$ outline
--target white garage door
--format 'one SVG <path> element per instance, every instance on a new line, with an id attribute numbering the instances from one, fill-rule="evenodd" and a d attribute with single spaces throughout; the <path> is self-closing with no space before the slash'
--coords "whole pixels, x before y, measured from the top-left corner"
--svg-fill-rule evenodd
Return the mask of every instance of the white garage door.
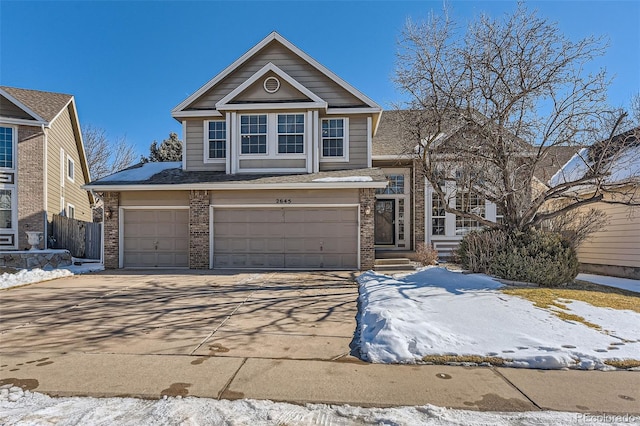
<path id="1" fill-rule="evenodd" d="M 213 213 L 214 233 L 213 241 L 214 255 L 214 268 L 286 268 L 356 269 L 358 265 L 358 211 L 356 207 L 341 207 L 301 208 L 290 207 L 286 208 L 215 208 Z"/>
<path id="2" fill-rule="evenodd" d="M 139 267 L 144 268 L 167 267 L 188 267 L 189 233 L 189 209 L 170 209 L 162 210 L 150 209 L 146 210 L 140 209 L 124 209 L 123 248 L 123 267 Z"/>

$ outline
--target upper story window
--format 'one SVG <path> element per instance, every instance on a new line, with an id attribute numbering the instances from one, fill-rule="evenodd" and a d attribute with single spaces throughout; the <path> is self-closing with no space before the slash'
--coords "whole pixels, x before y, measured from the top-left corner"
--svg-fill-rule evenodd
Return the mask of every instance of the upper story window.
<path id="1" fill-rule="evenodd" d="M 259 115 L 242 115 L 240 122 L 241 154 L 267 154 L 267 114 L 261 114 Z"/>
<path id="2" fill-rule="evenodd" d="M 75 164 L 73 159 L 69 156 L 67 156 L 67 178 L 71 181 L 73 182 L 75 177 Z"/>
<path id="3" fill-rule="evenodd" d="M 208 126 L 208 155 L 209 159 L 222 159 L 226 158 L 226 121 L 209 121 Z"/>
<path id="4" fill-rule="evenodd" d="M 0 127 L 0 168 L 5 168 L 14 169 L 14 143 L 13 139 L 14 133 L 14 129 L 10 127 Z"/>
<path id="5" fill-rule="evenodd" d="M 278 154 L 299 154 L 304 153 L 304 114 L 279 114 L 277 118 L 278 146 Z"/>
<path id="6" fill-rule="evenodd" d="M 342 118 L 337 118 L 333 119 L 322 119 L 322 157 L 329 158 L 333 157 L 346 158 L 348 150 L 347 143 L 346 119 Z"/>
<path id="7" fill-rule="evenodd" d="M 404 194 L 405 190 L 405 184 L 404 182 L 405 178 L 403 174 L 393 175 L 387 175 L 388 183 L 386 188 L 376 190 L 376 194 Z"/>

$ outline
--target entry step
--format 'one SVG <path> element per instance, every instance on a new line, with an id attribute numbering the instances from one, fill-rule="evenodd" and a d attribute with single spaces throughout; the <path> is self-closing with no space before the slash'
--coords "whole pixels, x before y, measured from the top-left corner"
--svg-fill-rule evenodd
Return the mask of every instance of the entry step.
<path id="1" fill-rule="evenodd" d="M 375 259 L 375 265 L 377 266 L 388 265 L 411 265 L 411 260 L 408 258 L 385 258 L 381 259 Z"/>

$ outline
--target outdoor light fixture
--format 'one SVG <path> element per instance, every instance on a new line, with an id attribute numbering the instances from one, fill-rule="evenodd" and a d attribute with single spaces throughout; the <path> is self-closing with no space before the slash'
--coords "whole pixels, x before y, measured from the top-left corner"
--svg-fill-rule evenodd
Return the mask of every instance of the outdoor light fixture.
<path id="1" fill-rule="evenodd" d="M 111 219 L 111 218 L 113 214 L 113 211 L 110 207 L 106 209 L 104 213 L 106 219 Z"/>
<path id="2" fill-rule="evenodd" d="M 370 215 L 371 213 L 371 208 L 370 206 L 366 206 L 365 209 L 365 215 Z"/>

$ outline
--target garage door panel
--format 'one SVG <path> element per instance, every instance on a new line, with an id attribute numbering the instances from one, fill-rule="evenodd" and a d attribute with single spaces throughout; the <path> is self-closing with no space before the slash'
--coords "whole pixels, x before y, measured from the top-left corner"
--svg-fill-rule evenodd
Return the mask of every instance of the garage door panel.
<path id="1" fill-rule="evenodd" d="M 315 208 L 289 208 L 262 208 L 214 209 L 214 268 L 356 268 L 358 263 L 357 246 L 359 228 L 357 207 Z"/>
<path id="2" fill-rule="evenodd" d="M 124 224 L 123 259 L 124 267 L 188 267 L 189 238 L 188 209 L 125 209 L 124 214 Z"/>

